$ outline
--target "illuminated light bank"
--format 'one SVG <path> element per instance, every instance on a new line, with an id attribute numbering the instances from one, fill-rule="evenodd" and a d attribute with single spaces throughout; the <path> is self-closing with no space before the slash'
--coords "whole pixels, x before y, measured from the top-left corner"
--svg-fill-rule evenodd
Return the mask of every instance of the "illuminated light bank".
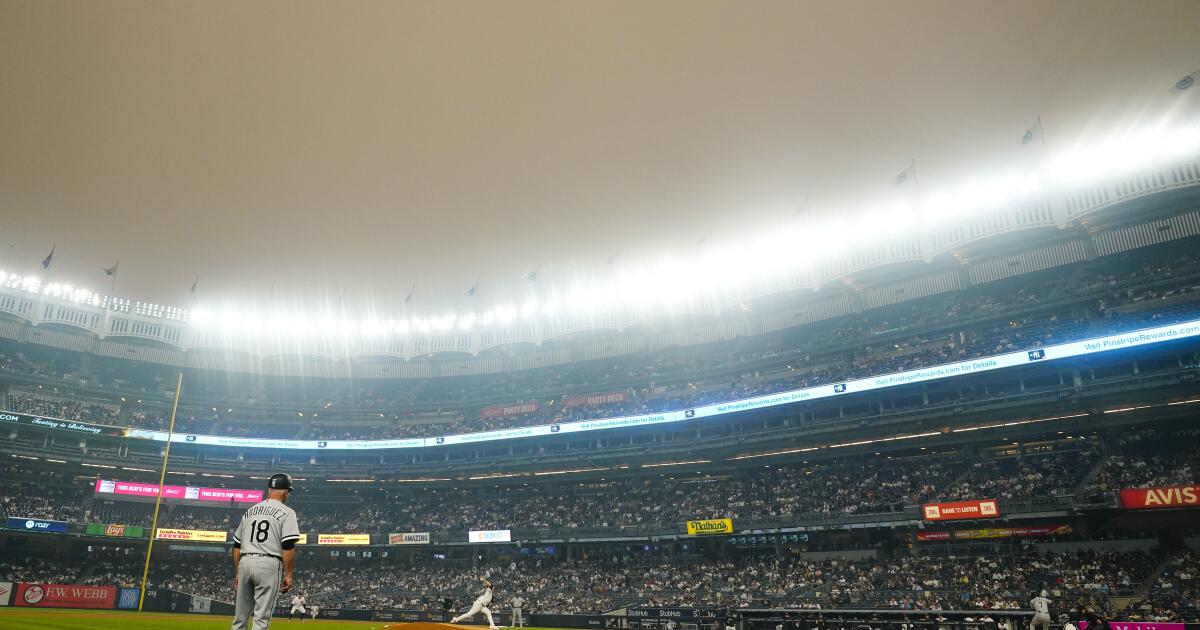
<path id="1" fill-rule="evenodd" d="M 253 305 L 211 304 L 188 309 L 101 295 L 83 287 L 0 270 L 0 287 L 109 311 L 184 323 L 200 338 L 235 344 L 242 338 L 257 339 L 265 335 L 302 340 L 430 336 L 526 322 L 540 317 L 555 320 L 562 316 L 603 318 L 620 314 L 647 314 L 722 299 L 731 308 L 742 303 L 742 290 L 751 282 L 782 278 L 786 274 L 909 240 L 924 257 L 940 254 L 944 249 L 924 251 L 916 234 L 990 216 L 1003 211 L 1016 212 L 1033 202 L 1063 209 L 1063 196 L 1114 178 L 1122 178 L 1194 157 L 1200 149 L 1200 125 L 1190 117 L 1181 120 L 1169 115 L 1157 121 L 1115 126 L 1104 133 L 1090 133 L 1073 141 L 1055 142 L 1056 148 L 1021 166 L 997 171 L 990 167 L 960 181 L 934 186 L 923 193 L 911 186 L 873 200 L 856 200 L 828 207 L 847 220 L 832 221 L 795 217 L 763 227 L 750 227 L 746 234 L 718 233 L 713 243 L 675 258 L 670 256 L 642 257 L 621 264 L 597 278 L 561 277 L 522 301 L 508 301 L 479 312 L 430 314 L 396 320 L 381 312 L 365 317 L 346 318 L 345 313 L 305 309 L 260 312 Z M 1149 186 L 1159 191 L 1195 184 L 1193 175 L 1178 180 L 1176 174 L 1162 174 L 1164 182 Z M 1055 217 L 1061 228 L 1073 217 L 1063 215 Z M 1145 179 L 1158 180 L 1159 174 L 1146 174 Z M 537 276 L 526 274 L 527 283 Z"/>
<path id="2" fill-rule="evenodd" d="M 1185 322 L 953 363 L 800 389 L 745 399 L 653 414 L 579 421 L 437 437 L 382 440 L 283 440 L 231 437 L 175 433 L 170 437 L 172 442 L 229 447 L 328 450 L 370 450 L 445 446 L 680 422 L 865 392 L 959 376 L 984 373 L 1000 369 L 1200 337 L 1200 319 Z M 129 429 L 127 436 L 166 442 L 168 438 L 167 432 Z"/>

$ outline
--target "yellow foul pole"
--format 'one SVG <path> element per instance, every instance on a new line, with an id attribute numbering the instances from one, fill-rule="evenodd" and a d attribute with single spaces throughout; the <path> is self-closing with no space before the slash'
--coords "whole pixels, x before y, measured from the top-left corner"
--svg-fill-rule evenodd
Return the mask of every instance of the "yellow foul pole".
<path id="1" fill-rule="evenodd" d="M 139 598 L 138 611 L 142 611 L 145 595 L 152 550 L 157 530 L 157 524 L 162 497 L 164 483 L 170 452 L 174 427 L 183 378 L 182 369 L 179 374 L 168 429 L 168 435 L 162 464 L 149 541 L 147 548 Z"/>

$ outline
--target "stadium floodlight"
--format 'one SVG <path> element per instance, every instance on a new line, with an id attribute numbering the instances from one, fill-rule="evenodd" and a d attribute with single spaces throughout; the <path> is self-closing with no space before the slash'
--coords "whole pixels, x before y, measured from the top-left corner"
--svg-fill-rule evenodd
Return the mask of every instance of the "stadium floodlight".
<path id="1" fill-rule="evenodd" d="M 87 289 L 59 282 L 45 284 L 37 277 L 0 271 L 0 285 L 16 291 L 143 316 L 184 321 L 199 328 L 213 327 L 228 336 L 307 337 L 317 335 L 347 339 L 360 334 L 369 337 L 475 329 L 537 318 L 617 312 L 676 311 L 688 308 L 694 301 L 740 299 L 738 293 L 744 283 L 834 260 L 864 248 L 879 247 L 911 236 L 917 228 L 936 229 L 1030 200 L 1186 158 L 1200 152 L 1200 123 L 1177 124 L 1166 119 L 1152 126 L 1123 128 L 1066 145 L 1026 168 L 974 177 L 962 182 L 922 193 L 915 186 L 893 191 L 891 197 L 863 206 L 852 206 L 817 219 L 811 215 L 779 225 L 762 227 L 759 233 L 742 238 L 721 238 L 705 243 L 686 258 L 659 257 L 648 262 L 612 265 L 604 280 L 589 285 L 577 279 L 560 292 L 529 295 L 517 306 L 503 304 L 478 312 L 385 320 L 373 315 L 349 322 L 339 313 L 260 313 L 251 308 L 185 309 L 100 295 Z"/>
<path id="2" fill-rule="evenodd" d="M 371 337 L 381 337 L 386 335 L 391 329 L 387 322 L 381 320 L 375 317 L 371 317 L 362 323 L 361 332 L 364 336 Z"/>
<path id="3" fill-rule="evenodd" d="M 1164 122 L 1150 127 L 1118 131 L 1091 141 L 1077 144 L 1052 156 L 1046 168 L 1047 174 L 1058 188 L 1069 188 L 1089 184 L 1104 178 L 1123 175 L 1181 158 L 1200 149 L 1200 125 L 1194 124 L 1171 126 Z"/>

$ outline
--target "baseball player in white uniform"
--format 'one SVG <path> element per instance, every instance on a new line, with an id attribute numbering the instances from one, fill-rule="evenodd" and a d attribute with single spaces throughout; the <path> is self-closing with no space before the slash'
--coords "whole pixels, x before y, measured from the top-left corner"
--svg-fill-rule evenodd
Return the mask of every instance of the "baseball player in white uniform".
<path id="1" fill-rule="evenodd" d="M 291 600 L 291 609 L 289 615 L 289 620 L 291 620 L 292 616 L 298 613 L 300 617 L 300 621 L 303 622 L 303 619 L 306 612 L 306 599 L 297 593 Z"/>
<path id="2" fill-rule="evenodd" d="M 450 623 L 458 623 L 460 620 L 469 619 L 479 612 L 483 612 L 488 620 L 490 630 L 498 630 L 488 606 L 491 603 L 493 594 L 493 584 L 485 578 L 481 577 L 484 588 L 480 595 L 476 598 L 471 607 L 467 612 L 452 619 Z"/>
<path id="3" fill-rule="evenodd" d="M 523 627 L 524 622 L 523 617 L 523 608 L 526 602 L 520 595 L 515 595 L 510 601 L 511 609 L 512 607 L 511 627 Z"/>
<path id="4" fill-rule="evenodd" d="M 309 611 L 311 615 L 311 619 L 315 620 L 317 618 L 319 610 L 319 606 L 314 603 L 309 607 Z"/>
<path id="5" fill-rule="evenodd" d="M 1039 624 L 1043 630 L 1050 630 L 1051 619 L 1049 614 L 1050 600 L 1045 597 L 1046 593 L 1043 591 L 1030 601 L 1031 607 L 1035 613 L 1030 623 L 1030 630 L 1034 630 Z"/>
<path id="6" fill-rule="evenodd" d="M 268 483 L 268 498 L 247 510 L 235 532 L 232 558 L 235 569 L 234 581 L 236 593 L 235 615 L 230 630 L 268 630 L 277 593 L 286 593 L 291 589 L 296 544 L 300 537 L 296 513 L 285 504 L 293 488 L 292 478 L 286 474 L 280 473 L 271 476 Z M 252 626 L 247 625 L 253 616 Z"/>

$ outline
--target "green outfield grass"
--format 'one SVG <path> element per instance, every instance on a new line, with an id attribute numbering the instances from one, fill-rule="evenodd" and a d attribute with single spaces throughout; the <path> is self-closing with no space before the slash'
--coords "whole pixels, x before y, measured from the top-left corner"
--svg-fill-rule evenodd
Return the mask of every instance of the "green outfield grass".
<path id="1" fill-rule="evenodd" d="M 0 607 L 0 630 L 228 630 L 232 619 L 227 616 L 149 613 L 110 611 L 47 609 L 35 609 Z M 300 622 L 277 617 L 271 624 L 271 628 L 309 628 L 314 629 L 355 628 L 360 630 L 381 629 L 390 622 L 347 621 L 318 619 L 314 622 L 308 619 L 302 626 Z M 546 628 L 530 628 L 527 630 L 554 630 Z"/>

